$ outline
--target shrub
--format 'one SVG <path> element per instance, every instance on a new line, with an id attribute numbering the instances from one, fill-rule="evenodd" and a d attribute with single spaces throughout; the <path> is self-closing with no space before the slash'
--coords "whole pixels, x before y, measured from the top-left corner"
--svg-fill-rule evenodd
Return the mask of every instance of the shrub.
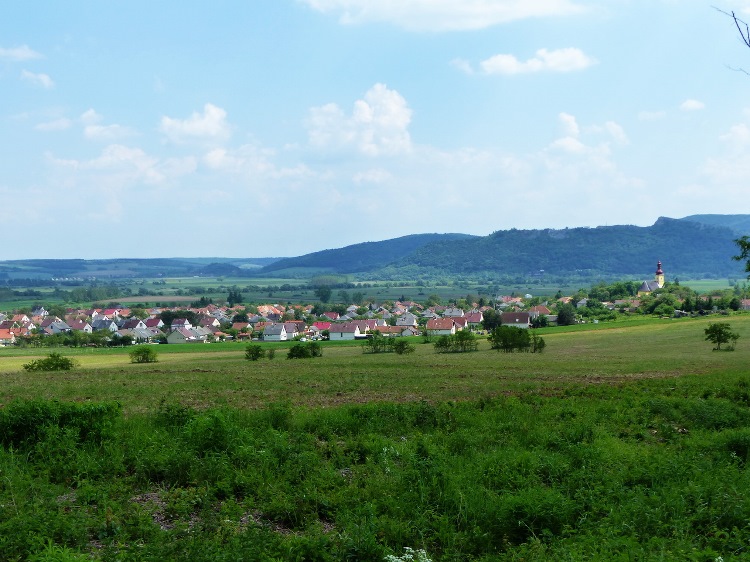
<path id="1" fill-rule="evenodd" d="M 144 344 L 133 349 L 129 352 L 131 363 L 152 363 L 157 362 L 157 352 L 150 346 Z"/>
<path id="2" fill-rule="evenodd" d="M 415 351 L 415 347 L 407 342 L 409 341 L 398 339 L 400 340 L 395 341 L 393 345 L 393 350 L 395 353 L 400 355 L 413 353 Z"/>
<path id="3" fill-rule="evenodd" d="M 434 345 L 437 353 L 460 353 L 474 351 L 478 351 L 478 342 L 476 336 L 471 332 L 467 330 L 461 330 L 452 335 L 443 335 L 438 338 Z"/>
<path id="4" fill-rule="evenodd" d="M 246 347 L 245 353 L 245 357 L 247 360 L 256 361 L 260 359 L 265 355 L 265 352 L 261 345 L 255 344 L 251 344 Z"/>
<path id="5" fill-rule="evenodd" d="M 77 366 L 77 362 L 70 358 L 62 356 L 60 353 L 53 352 L 43 359 L 34 360 L 23 365 L 23 368 L 27 371 L 55 371 L 70 370 Z"/>
<path id="6" fill-rule="evenodd" d="M 299 343 L 292 346 L 289 350 L 287 356 L 288 359 L 308 358 L 318 357 L 322 356 L 322 350 L 321 345 L 317 342 L 311 342 L 306 344 Z"/>

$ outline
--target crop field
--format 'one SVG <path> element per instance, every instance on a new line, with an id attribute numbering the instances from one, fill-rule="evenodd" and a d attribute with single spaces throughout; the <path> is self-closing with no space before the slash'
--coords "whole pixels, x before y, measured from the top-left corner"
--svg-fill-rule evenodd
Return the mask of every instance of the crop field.
<path id="1" fill-rule="evenodd" d="M 547 343 L 543 354 L 497 353 L 483 340 L 477 353 L 443 354 L 416 338 L 412 355 L 364 354 L 360 345 L 329 341 L 319 358 L 286 360 L 289 343 L 261 344 L 276 351 L 274 359 L 245 360 L 243 344 L 156 346 L 158 363 L 131 364 L 127 349 L 58 349 L 80 363 L 75 370 L 53 373 L 25 372 L 21 365 L 50 353 L 48 349 L 0 349 L 0 551 L 6 560 L 382 560 L 407 548 L 424 549 L 431 560 L 750 560 L 750 388 L 750 314 L 664 321 L 653 319 L 539 330 Z M 740 336 L 735 351 L 717 353 L 703 337 L 709 322 L 728 322 Z"/>

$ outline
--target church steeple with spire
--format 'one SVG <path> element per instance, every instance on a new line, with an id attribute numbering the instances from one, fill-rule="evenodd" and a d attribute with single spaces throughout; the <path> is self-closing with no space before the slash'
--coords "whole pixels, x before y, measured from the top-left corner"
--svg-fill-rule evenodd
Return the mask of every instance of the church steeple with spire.
<path id="1" fill-rule="evenodd" d="M 665 278 L 664 273 L 662 269 L 662 265 L 661 261 L 658 261 L 656 270 L 655 275 L 655 281 L 659 288 L 663 288 L 665 282 Z"/>

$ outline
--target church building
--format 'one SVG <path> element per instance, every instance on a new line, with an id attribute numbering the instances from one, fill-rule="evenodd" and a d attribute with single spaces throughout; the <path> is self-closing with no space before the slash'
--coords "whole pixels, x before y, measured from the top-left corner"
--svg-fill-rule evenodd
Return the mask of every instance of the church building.
<path id="1" fill-rule="evenodd" d="M 644 281 L 641 285 L 638 290 L 638 295 L 640 296 L 645 294 L 649 294 L 654 291 L 663 287 L 665 283 L 665 278 L 664 273 L 662 269 L 662 265 L 661 261 L 658 261 L 656 270 L 655 275 L 655 279 L 652 281 Z"/>

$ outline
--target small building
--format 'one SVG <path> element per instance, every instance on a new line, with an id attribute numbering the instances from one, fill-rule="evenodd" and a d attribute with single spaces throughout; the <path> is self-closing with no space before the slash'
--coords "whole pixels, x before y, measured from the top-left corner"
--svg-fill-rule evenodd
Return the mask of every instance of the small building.
<path id="1" fill-rule="evenodd" d="M 515 326 L 521 328 L 526 329 L 531 327 L 531 317 L 529 312 L 503 312 L 501 315 L 501 325 L 506 326 Z"/>
<path id="2" fill-rule="evenodd" d="M 267 324 L 263 329 L 263 341 L 287 341 L 288 337 L 286 329 L 284 324 Z"/>

